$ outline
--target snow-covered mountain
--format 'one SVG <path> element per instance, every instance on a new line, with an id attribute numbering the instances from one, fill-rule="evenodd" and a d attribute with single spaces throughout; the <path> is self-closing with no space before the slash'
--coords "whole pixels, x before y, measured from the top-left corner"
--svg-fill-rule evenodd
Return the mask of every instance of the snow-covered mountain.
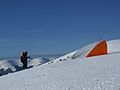
<path id="1" fill-rule="evenodd" d="M 81 49 L 79 49 L 70 53 L 66 55 L 53 60 L 52 61 L 48 59 L 40 58 L 32 60 L 34 61 L 29 61 L 29 66 L 36 66 L 33 68 L 29 69 L 14 73 L 13 73 L 0 77 L 0 90 L 120 90 L 120 59 L 119 61 L 120 55 L 120 40 L 113 40 L 111 41 L 107 41 L 108 46 L 108 50 L 109 54 L 107 55 L 98 56 L 94 57 L 87 58 L 81 57 L 75 58 L 77 59 L 72 59 L 72 56 Z M 0 64 L 1 67 L 4 68 L 9 69 L 5 67 L 11 67 L 9 68 L 13 71 L 17 71 L 15 70 L 21 66 L 20 62 L 15 61 L 11 63 L 11 61 L 2 61 Z M 46 62 L 50 61 L 48 64 Z M 47 64 L 41 64 L 44 63 L 45 63 Z M 2 68 L 1 71 L 3 71 Z"/>
<path id="2" fill-rule="evenodd" d="M 11 60 L 7 59 L 9 60 L 1 60 L 0 63 L 0 75 L 6 75 L 6 74 L 15 72 L 23 70 L 22 67 L 22 62 L 21 64 L 20 60 Z M 35 67 L 50 61 L 54 59 L 55 58 L 43 58 L 39 57 L 41 58 L 37 58 L 30 60 L 28 60 L 28 67 Z"/>

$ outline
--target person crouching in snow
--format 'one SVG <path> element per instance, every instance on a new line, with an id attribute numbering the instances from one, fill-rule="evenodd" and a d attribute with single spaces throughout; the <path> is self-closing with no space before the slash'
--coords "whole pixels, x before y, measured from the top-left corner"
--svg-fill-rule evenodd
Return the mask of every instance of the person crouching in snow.
<path id="1" fill-rule="evenodd" d="M 33 59 L 29 57 L 28 56 L 28 52 L 22 52 L 22 56 L 21 54 L 20 59 L 23 65 L 23 69 L 28 69 L 27 62 L 27 60 L 28 58 Z"/>

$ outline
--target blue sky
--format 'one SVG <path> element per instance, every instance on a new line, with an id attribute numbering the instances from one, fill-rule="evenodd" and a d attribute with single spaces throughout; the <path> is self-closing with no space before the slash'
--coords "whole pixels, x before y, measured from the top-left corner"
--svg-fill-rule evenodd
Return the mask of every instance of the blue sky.
<path id="1" fill-rule="evenodd" d="M 0 56 L 12 56 L 19 55 L 22 50 L 26 50 L 30 52 L 30 54 L 59 54 L 69 52 L 76 49 L 95 41 L 102 39 L 108 40 L 115 39 L 119 39 L 120 37 L 120 5 L 119 6 L 120 1 L 118 0 L 1 0 L 0 3 Z"/>

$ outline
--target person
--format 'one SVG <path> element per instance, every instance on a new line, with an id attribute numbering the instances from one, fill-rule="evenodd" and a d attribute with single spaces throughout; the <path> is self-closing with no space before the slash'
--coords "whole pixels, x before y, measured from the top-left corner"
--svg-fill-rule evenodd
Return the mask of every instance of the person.
<path id="1" fill-rule="evenodd" d="M 21 54 L 20 59 L 23 65 L 23 69 L 28 69 L 27 62 L 27 60 L 28 58 L 33 59 L 30 57 L 28 57 L 28 52 L 22 52 L 22 56 Z"/>

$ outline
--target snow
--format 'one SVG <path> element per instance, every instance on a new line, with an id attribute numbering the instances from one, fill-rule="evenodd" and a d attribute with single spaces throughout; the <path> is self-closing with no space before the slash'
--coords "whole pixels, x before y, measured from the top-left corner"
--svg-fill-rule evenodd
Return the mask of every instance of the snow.
<path id="1" fill-rule="evenodd" d="M 60 57 L 53 61 L 54 62 L 67 60 L 72 58 L 72 56 L 79 50 L 75 50 L 77 51 L 74 51 L 65 55 Z"/>
<path id="2" fill-rule="evenodd" d="M 109 53 L 113 53 L 111 54 L 105 55 L 87 58 L 85 58 L 77 57 L 76 59 L 72 59 L 72 57 L 79 49 L 71 53 L 67 54 L 66 55 L 51 61 L 52 60 L 41 58 L 37 58 L 33 60 L 29 61 L 29 66 L 34 66 L 34 68 L 29 69 L 20 71 L 15 73 L 10 73 L 6 75 L 0 77 L 0 90 L 120 90 L 120 59 L 119 61 L 120 55 L 120 40 L 113 40 L 111 41 L 107 41 L 108 45 L 108 49 Z M 2 66 L 2 67 L 0 71 L 1 73 L 5 67 L 11 67 L 11 70 L 15 70 L 16 69 L 15 64 L 20 65 L 20 63 L 16 61 L 17 62 L 9 61 L 2 61 L 1 63 L 0 61 L 0 66 Z M 52 63 L 45 63 L 49 61 Z"/>
<path id="3" fill-rule="evenodd" d="M 92 49 L 100 42 L 102 41 L 98 41 L 96 42 L 95 42 L 85 46 L 84 47 L 74 51 L 70 53 L 58 58 L 57 60 L 56 58 L 56 61 L 69 59 L 72 58 L 70 59 L 81 58 L 85 58 L 86 56 L 89 52 L 90 50 L 91 52 L 91 48 Z M 120 39 L 116 40 L 113 40 L 107 41 L 108 50 L 108 54 L 117 53 L 119 53 L 120 51 Z"/>
<path id="4" fill-rule="evenodd" d="M 112 40 L 107 42 L 108 46 L 108 52 L 111 53 L 116 53 L 120 52 L 120 39 L 116 40 Z"/>
<path id="5" fill-rule="evenodd" d="M 119 57 L 120 59 L 120 53 L 116 54 L 114 54 L 103 56 L 96 57 L 84 59 L 80 59 L 68 60 L 55 63 L 51 64 L 47 64 L 32 68 L 33 69 L 30 69 L 18 72 L 4 76 L 0 77 L 1 82 L 0 83 L 0 90 L 119 90 L 120 88 L 120 62 Z"/>
<path id="6" fill-rule="evenodd" d="M 77 57 L 84 58 L 89 51 L 95 46 L 99 43 L 98 42 L 94 42 L 96 43 L 93 43 L 84 47 L 74 51 L 65 55 L 60 57 L 55 60 L 54 61 L 54 62 L 67 60 L 72 59 L 79 58 Z"/>
<path id="7" fill-rule="evenodd" d="M 75 53 L 72 55 L 73 60 L 74 59 L 79 57 L 82 58 L 86 57 L 86 54 L 87 56 L 89 52 L 100 42 L 102 41 L 98 41 L 98 42 L 93 43 L 84 47 L 80 49 Z"/>
<path id="8" fill-rule="evenodd" d="M 20 60 L 1 60 L 0 63 L 0 75 L 6 75 L 6 74 L 15 72 L 23 70 L 22 67 L 22 62 L 21 64 Z M 50 61 L 54 58 L 34 58 L 36 59 L 28 60 L 28 67 L 35 67 Z"/>
<path id="9" fill-rule="evenodd" d="M 39 66 L 40 65 L 48 62 L 52 60 L 48 58 L 36 58 L 34 59 L 29 62 L 28 63 L 28 67 L 32 66 L 36 67 L 34 66 Z"/>

